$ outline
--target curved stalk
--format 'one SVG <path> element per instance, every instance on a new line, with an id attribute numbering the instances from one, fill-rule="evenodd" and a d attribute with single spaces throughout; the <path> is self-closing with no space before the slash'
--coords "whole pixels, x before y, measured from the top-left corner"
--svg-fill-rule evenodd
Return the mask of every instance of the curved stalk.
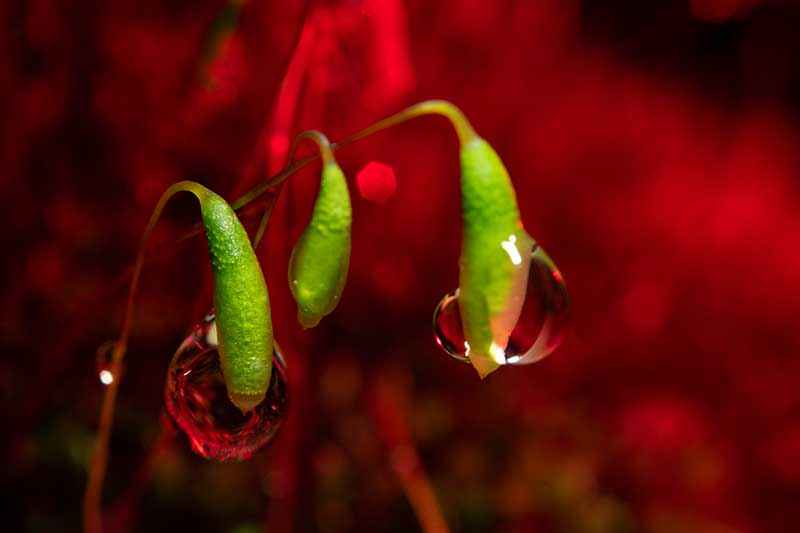
<path id="1" fill-rule="evenodd" d="M 322 157 L 323 165 L 327 164 L 333 160 L 333 151 L 331 145 L 326 135 L 317 130 L 307 130 L 297 135 L 293 141 L 287 157 L 287 168 L 293 166 L 288 163 L 292 161 L 299 145 L 304 140 L 309 140 L 314 142 L 318 147 L 320 156 Z M 253 248 L 255 249 L 259 244 L 268 224 L 275 202 L 274 200 L 266 208 L 253 239 Z M 276 201 L 281 192 L 282 182 L 275 187 L 278 187 L 274 195 Z M 310 161 L 314 159 L 306 158 Z M 302 168 L 303 165 L 296 168 Z"/>
<path id="2" fill-rule="evenodd" d="M 333 148 L 349 144 L 367 136 L 417 117 L 432 114 L 443 116 L 449 120 L 459 138 L 460 142 L 463 144 L 478 136 L 461 110 L 453 104 L 444 100 L 427 100 L 411 106 L 364 129 L 334 144 Z"/>
<path id="3" fill-rule="evenodd" d="M 317 145 L 319 153 L 322 158 L 323 164 L 328 164 L 334 160 L 331 144 L 326 135 L 317 130 L 306 130 L 297 135 L 290 150 L 289 159 L 291 160 L 300 142 L 304 140 L 310 141 Z"/>
<path id="4" fill-rule="evenodd" d="M 125 353 L 132 323 L 134 303 L 141 274 L 147 241 L 167 202 L 177 192 L 190 192 L 202 200 L 206 195 L 206 189 L 194 182 L 182 181 L 171 186 L 161 196 L 151 216 L 143 234 L 135 262 L 120 334 L 114 346 L 110 365 L 111 381 L 107 386 L 102 402 L 98 434 L 90 463 L 87 486 L 84 498 L 84 530 L 89 533 L 100 533 L 102 528 L 101 499 L 103 483 L 107 466 L 108 454 L 108 446 L 113 419 L 116 398 L 120 382 L 120 371 Z"/>
<path id="5" fill-rule="evenodd" d="M 477 137 L 477 135 L 469 122 L 459 108 L 446 100 L 429 100 L 411 106 L 387 118 L 377 122 L 358 132 L 336 142 L 330 143 L 330 149 L 334 151 L 370 135 L 420 116 L 435 114 L 446 117 L 451 123 L 462 145 Z M 253 188 L 231 204 L 234 209 L 238 209 L 244 206 L 273 187 L 283 182 L 300 169 L 321 156 L 316 153 L 294 163 L 290 163 L 274 176 Z"/>

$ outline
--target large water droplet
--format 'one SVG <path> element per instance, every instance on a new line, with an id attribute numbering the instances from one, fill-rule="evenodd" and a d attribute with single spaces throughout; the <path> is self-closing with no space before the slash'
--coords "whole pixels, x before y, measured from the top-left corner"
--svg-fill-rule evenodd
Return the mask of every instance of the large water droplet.
<path id="1" fill-rule="evenodd" d="M 526 296 L 520 316 L 511 334 L 505 353 L 505 363 L 511 365 L 530 364 L 541 360 L 554 351 L 562 340 L 566 324 L 569 305 L 567 291 L 562 275 L 548 255 L 538 245 L 534 245 L 531 255 L 531 263 L 528 280 Z M 434 314 L 434 334 L 438 344 L 449 354 L 459 360 L 468 361 L 468 344 L 464 336 L 458 303 L 458 290 L 445 296 L 440 302 Z"/>
<path id="2" fill-rule="evenodd" d="M 273 354 L 273 369 L 270 383 L 265 400 L 249 413 L 243 414 L 229 399 L 222 374 L 217 346 L 216 326 L 213 314 L 209 314 L 185 339 L 173 357 L 168 371 L 165 389 L 165 401 L 167 410 L 177 426 L 186 436 L 193 451 L 204 457 L 224 461 L 245 460 L 271 441 L 276 434 L 288 410 L 288 386 L 286 378 L 286 366 L 283 358 L 276 348 Z"/>

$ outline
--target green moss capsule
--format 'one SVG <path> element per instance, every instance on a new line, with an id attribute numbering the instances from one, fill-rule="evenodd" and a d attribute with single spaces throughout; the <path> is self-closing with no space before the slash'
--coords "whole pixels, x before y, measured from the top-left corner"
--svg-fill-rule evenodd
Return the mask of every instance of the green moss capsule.
<path id="1" fill-rule="evenodd" d="M 461 142 L 463 239 L 460 266 L 460 285 L 459 304 L 465 338 L 469 347 L 468 357 L 482 378 L 505 363 L 504 352 L 510 335 L 521 313 L 530 263 L 530 255 L 534 242 L 522 226 L 514 190 L 505 167 L 496 153 L 486 141 L 475 135 Z"/>
<path id="2" fill-rule="evenodd" d="M 203 220 L 206 230 L 214 284 L 214 301 L 221 365 L 229 397 L 243 412 L 250 411 L 264 399 L 271 376 L 272 366 L 273 338 L 268 292 L 262 271 L 247 234 L 232 208 L 221 197 L 206 189 L 204 193 L 199 195 Z"/>
<path id="3" fill-rule="evenodd" d="M 351 247 L 351 232 L 352 214 L 349 193 L 345 177 L 337 162 L 328 154 L 324 162 L 319 193 L 315 203 L 310 221 L 294 248 L 290 259 L 288 276 L 290 289 L 298 307 L 297 317 L 303 328 L 315 327 L 323 317 L 332 312 L 338 303 L 347 279 Z"/>
<path id="4" fill-rule="evenodd" d="M 420 115 L 437 114 L 446 117 L 454 127 L 460 142 L 462 174 L 461 178 L 463 231 L 458 304 L 465 339 L 466 355 L 482 378 L 506 362 L 504 353 L 511 333 L 519 318 L 522 309 L 534 241 L 525 231 L 520 221 L 515 192 L 503 163 L 489 144 L 478 136 L 462 112 L 451 103 L 443 100 L 428 100 L 412 106 L 371 126 L 352 138 L 356 139 Z"/>

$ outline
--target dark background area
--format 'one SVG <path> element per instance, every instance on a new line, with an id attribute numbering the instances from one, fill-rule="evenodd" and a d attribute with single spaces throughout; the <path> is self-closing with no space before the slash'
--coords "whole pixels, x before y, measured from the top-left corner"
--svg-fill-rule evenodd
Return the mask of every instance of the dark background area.
<path id="1" fill-rule="evenodd" d="M 348 285 L 338 309 L 313 331 L 300 331 L 286 285 L 286 258 L 307 219 L 316 189 L 317 165 L 291 177 L 258 254 L 268 278 L 277 337 L 289 362 L 292 409 L 287 423 L 270 447 L 242 464 L 217 464 L 196 457 L 162 420 L 164 376 L 172 354 L 188 330 L 211 306 L 210 278 L 203 238 L 158 247 L 147 258 L 117 410 L 104 498 L 108 531 L 412 531 L 420 529 L 401 475 L 413 448 L 453 531 L 786 533 L 800 520 L 800 328 L 800 158 L 799 6 L 786 0 L 603 1 L 541 0 L 535 2 L 386 0 L 203 2 L 11 0 L 0 5 L 0 179 L 4 194 L 0 372 L 3 528 L 10 531 L 74 531 L 80 529 L 82 493 L 102 395 L 95 362 L 96 347 L 118 335 L 129 272 L 142 230 L 160 194 L 174 181 L 193 178 L 232 200 L 280 168 L 293 134 L 313 126 L 336 140 L 423 98 L 446 98 L 458 105 L 504 159 L 516 188 L 525 227 L 557 262 L 571 292 L 571 326 L 560 350 L 536 366 L 502 369 L 481 383 L 473 370 L 442 353 L 431 337 L 431 314 L 442 295 L 457 286 L 460 233 L 457 142 L 443 119 L 424 117 L 341 149 L 338 158 L 351 183 L 354 212 L 353 254 Z M 182 196 L 169 205 L 153 243 L 171 242 L 199 220 L 196 205 Z M 390 177 L 358 172 L 372 160 L 392 166 L 396 183 Z"/>

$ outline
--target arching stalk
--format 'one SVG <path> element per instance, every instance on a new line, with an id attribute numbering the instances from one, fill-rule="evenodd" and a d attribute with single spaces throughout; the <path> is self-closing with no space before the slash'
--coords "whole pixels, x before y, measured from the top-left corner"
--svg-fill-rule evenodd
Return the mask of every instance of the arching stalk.
<path id="1" fill-rule="evenodd" d="M 185 191 L 194 193 L 196 196 L 205 195 L 205 189 L 193 182 L 183 181 L 170 186 L 161 196 L 149 220 L 141 239 L 134 266 L 120 334 L 113 348 L 110 369 L 112 380 L 107 386 L 103 397 L 98 431 L 89 469 L 87 486 L 84 497 L 84 529 L 89 533 L 100 533 L 102 525 L 101 504 L 102 488 L 108 461 L 108 444 L 110 436 L 117 394 L 120 383 L 122 362 L 126 351 L 132 322 L 134 304 L 143 265 L 145 249 L 151 233 L 169 199 L 177 193 Z"/>
<path id="2" fill-rule="evenodd" d="M 358 132 L 330 144 L 330 149 L 334 151 L 378 132 L 400 124 L 417 117 L 433 114 L 443 116 L 449 120 L 454 128 L 462 144 L 467 142 L 478 136 L 462 112 L 451 103 L 443 100 L 429 100 L 411 106 L 387 118 L 377 122 Z M 240 209 L 273 187 L 283 182 L 297 171 L 319 158 L 320 154 L 315 154 L 295 162 L 291 162 L 293 154 L 289 154 L 287 166 L 265 182 L 254 187 L 231 204 L 234 209 Z M 292 147 L 296 149 L 295 142 Z"/>
<path id="3" fill-rule="evenodd" d="M 291 162 L 301 141 L 306 140 L 313 141 L 319 147 L 319 154 L 322 158 L 324 164 L 333 159 L 333 155 L 331 145 L 326 136 L 317 130 L 309 130 L 301 133 L 294 139 L 289 151 L 287 158 L 287 169 L 292 166 Z M 275 202 L 271 202 L 265 210 L 257 230 L 253 239 L 253 244 L 254 250 L 259 245 L 268 224 Z M 274 196 L 276 202 L 281 191 L 282 183 L 278 183 Z M 307 158 L 309 162 L 317 158 L 316 156 Z M 298 171 L 304 164 L 296 168 Z"/>

